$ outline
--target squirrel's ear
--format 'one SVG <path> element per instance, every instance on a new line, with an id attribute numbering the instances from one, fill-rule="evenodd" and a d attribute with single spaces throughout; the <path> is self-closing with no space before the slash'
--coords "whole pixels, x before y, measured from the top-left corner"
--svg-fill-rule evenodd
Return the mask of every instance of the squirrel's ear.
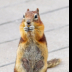
<path id="1" fill-rule="evenodd" d="M 29 9 L 26 10 L 29 11 Z"/>
<path id="2" fill-rule="evenodd" d="M 38 8 L 36 9 L 37 13 L 39 13 L 39 9 Z"/>

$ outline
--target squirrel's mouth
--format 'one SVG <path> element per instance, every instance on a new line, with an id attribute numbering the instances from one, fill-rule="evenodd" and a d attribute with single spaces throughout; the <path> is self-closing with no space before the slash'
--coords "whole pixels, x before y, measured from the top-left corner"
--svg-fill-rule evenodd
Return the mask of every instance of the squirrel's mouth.
<path id="1" fill-rule="evenodd" d="M 25 23 L 24 31 L 28 32 L 31 31 L 32 32 L 35 28 L 33 22 L 29 23 L 25 22 L 24 25 Z"/>
<path id="2" fill-rule="evenodd" d="M 28 27 L 33 26 L 30 24 L 28 25 L 26 26 Z"/>

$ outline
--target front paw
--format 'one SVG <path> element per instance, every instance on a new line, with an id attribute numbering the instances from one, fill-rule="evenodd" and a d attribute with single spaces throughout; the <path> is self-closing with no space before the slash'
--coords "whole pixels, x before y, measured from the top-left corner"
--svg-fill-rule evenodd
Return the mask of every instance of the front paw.
<path id="1" fill-rule="evenodd" d="M 33 26 L 29 26 L 31 27 L 24 27 L 24 29 L 26 32 L 31 31 L 33 31 L 35 27 Z"/>
<path id="2" fill-rule="evenodd" d="M 33 31 L 35 27 L 34 26 L 30 26 L 29 29 L 29 31 Z"/>
<path id="3" fill-rule="evenodd" d="M 24 27 L 24 30 L 27 31 L 28 31 L 28 27 Z"/>

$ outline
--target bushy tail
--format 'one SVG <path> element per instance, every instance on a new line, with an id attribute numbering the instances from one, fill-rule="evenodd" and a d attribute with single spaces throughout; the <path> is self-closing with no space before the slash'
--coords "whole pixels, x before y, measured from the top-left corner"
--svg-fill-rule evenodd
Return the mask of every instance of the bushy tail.
<path id="1" fill-rule="evenodd" d="M 59 59 L 53 59 L 47 62 L 48 64 L 48 68 L 51 68 L 56 66 L 60 64 L 61 60 Z"/>

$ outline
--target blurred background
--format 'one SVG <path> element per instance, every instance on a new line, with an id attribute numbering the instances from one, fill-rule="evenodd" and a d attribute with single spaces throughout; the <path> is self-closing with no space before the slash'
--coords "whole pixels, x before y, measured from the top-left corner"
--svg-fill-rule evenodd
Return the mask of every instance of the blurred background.
<path id="1" fill-rule="evenodd" d="M 19 26 L 22 20 L 23 15 L 26 11 L 28 7 L 31 10 L 36 10 L 36 8 L 39 8 L 40 9 L 40 13 L 41 19 L 43 22 L 45 26 L 45 34 L 48 42 L 48 46 L 49 54 L 48 60 L 55 58 L 60 58 L 62 60 L 61 64 L 56 67 L 52 68 L 53 69 L 48 69 L 48 72 L 69 72 L 69 0 L 0 0 L 0 72 L 13 72 L 16 56 L 16 52 L 17 50 L 20 37 Z"/>

